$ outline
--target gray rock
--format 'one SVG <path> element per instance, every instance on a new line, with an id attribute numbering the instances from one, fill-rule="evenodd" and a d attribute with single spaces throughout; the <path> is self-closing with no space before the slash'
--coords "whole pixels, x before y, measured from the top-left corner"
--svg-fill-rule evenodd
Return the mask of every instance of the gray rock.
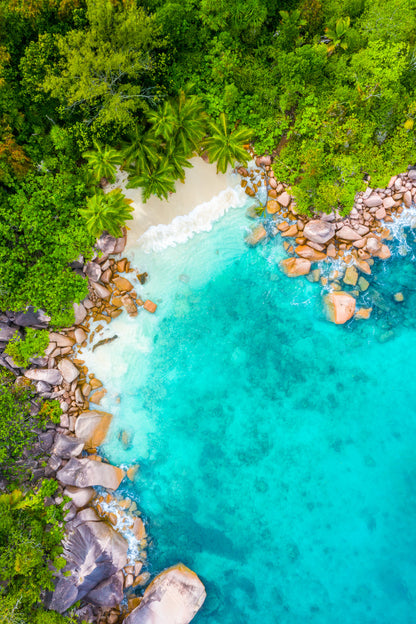
<path id="1" fill-rule="evenodd" d="M 165 624 L 169 623 L 182 624 L 189 624 L 204 602 L 206 597 L 205 587 L 196 574 L 182 564 L 178 564 L 164 571 L 155 578 L 146 590 L 139 606 L 134 609 L 124 621 L 124 624 Z"/>
<path id="2" fill-rule="evenodd" d="M 67 562 L 63 572 L 70 572 L 70 576 L 65 577 L 61 574 L 57 579 L 54 592 L 48 596 L 47 607 L 62 613 L 70 608 L 74 603 L 83 598 L 103 581 L 111 577 L 122 569 L 127 564 L 127 551 L 128 545 L 125 539 L 106 523 L 99 521 L 95 513 L 93 521 L 84 521 L 83 517 L 77 518 L 84 512 L 79 512 L 73 521 L 67 524 L 67 533 L 63 542 L 64 550 L 63 555 Z"/>
<path id="3" fill-rule="evenodd" d="M 73 305 L 75 317 L 75 324 L 77 325 L 82 324 L 86 317 L 87 313 L 86 309 L 82 303 L 74 303 Z"/>
<path id="4" fill-rule="evenodd" d="M 35 381 L 44 381 L 52 386 L 61 384 L 63 377 L 59 370 L 53 368 L 49 369 L 29 369 L 24 372 L 24 376 Z"/>
<path id="5" fill-rule="evenodd" d="M 66 358 L 62 358 L 58 363 L 58 368 L 61 373 L 64 380 L 65 381 L 70 384 L 79 376 L 80 372 L 72 362 Z"/>
<path id="6" fill-rule="evenodd" d="M 36 389 L 39 394 L 41 394 L 47 392 L 51 392 L 52 386 L 48 383 L 44 381 L 38 381 L 36 384 Z"/>
<path id="7" fill-rule="evenodd" d="M 107 233 L 103 233 L 97 241 L 96 245 L 99 250 L 105 255 L 114 254 L 117 242 L 116 238 Z"/>
<path id="8" fill-rule="evenodd" d="M 123 572 L 120 571 L 103 581 L 87 594 L 86 600 L 98 606 L 108 608 L 117 606 L 122 601 L 124 596 L 123 587 Z"/>
<path id="9" fill-rule="evenodd" d="M 14 324 L 24 327 L 43 328 L 47 327 L 51 319 L 44 311 L 40 310 L 35 311 L 33 307 L 29 306 L 25 312 L 21 312 L 16 314 L 14 320 Z"/>
<path id="10" fill-rule="evenodd" d="M 43 357 L 38 357 L 30 358 L 30 363 L 36 366 L 41 367 L 46 367 L 48 364 L 49 358 L 45 356 L 41 356 Z"/>
<path id="11" fill-rule="evenodd" d="M 88 262 L 85 267 L 85 272 L 87 276 L 91 281 L 96 282 L 100 279 L 101 275 L 101 269 L 99 265 L 97 263 L 93 262 Z"/>
<path id="12" fill-rule="evenodd" d="M 84 447 L 84 443 L 76 438 L 57 433 L 54 442 L 53 450 L 52 452 L 56 455 L 62 458 L 69 458 L 78 456 L 82 451 Z"/>
<path id="13" fill-rule="evenodd" d="M 408 172 L 408 176 L 410 180 L 416 180 L 416 169 L 410 169 Z"/>
<path id="14" fill-rule="evenodd" d="M 74 344 L 74 340 L 73 340 L 68 336 L 55 332 L 50 332 L 49 334 L 49 338 L 50 342 L 57 343 L 55 344 L 59 347 L 72 347 Z"/>
<path id="15" fill-rule="evenodd" d="M 77 488 L 72 486 L 69 486 L 64 490 L 63 494 L 71 498 L 73 503 L 77 508 L 81 508 L 86 506 L 92 500 L 95 495 L 96 491 L 92 487 L 86 488 Z"/>
<path id="16" fill-rule="evenodd" d="M 0 342 L 7 342 L 13 337 L 16 332 L 17 331 L 19 335 L 20 333 L 17 327 L 10 326 L 3 322 L 0 322 Z"/>
<path id="17" fill-rule="evenodd" d="M 317 219 L 309 221 L 305 226 L 303 233 L 305 237 L 314 242 L 323 244 L 330 240 L 334 236 L 335 232 L 335 228 L 334 224 L 330 222 Z"/>
<path id="18" fill-rule="evenodd" d="M 112 490 L 116 490 L 124 477 L 124 473 L 120 468 L 98 461 L 86 458 L 79 459 L 72 458 L 57 474 L 57 480 L 66 485 L 70 485 L 80 487 L 101 486 Z"/>

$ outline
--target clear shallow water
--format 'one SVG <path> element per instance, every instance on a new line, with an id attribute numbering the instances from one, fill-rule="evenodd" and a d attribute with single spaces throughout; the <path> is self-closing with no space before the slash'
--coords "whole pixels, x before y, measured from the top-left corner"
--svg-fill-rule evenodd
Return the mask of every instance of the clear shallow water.
<path id="1" fill-rule="evenodd" d="M 302 278 L 290 280 L 281 274 L 276 263 L 285 255 L 279 238 L 264 247 L 249 249 L 242 243 L 247 222 L 242 208 L 234 208 L 215 225 L 212 232 L 200 234 L 184 244 L 152 255 L 136 252 L 135 263 L 152 276 L 142 293 L 159 303 L 156 315 L 141 314 L 135 319 L 118 318 L 109 329 L 120 339 L 96 351 L 95 373 L 105 381 L 109 392 L 106 404 L 116 415 L 103 451 L 115 463 L 141 463 L 133 491 L 148 518 L 153 544 L 150 555 L 154 572 L 181 560 L 195 570 L 207 586 L 208 600 L 194 621 L 200 624 L 240 624 L 247 621 L 274 624 L 322 623 L 403 624 L 416 622 L 416 391 L 415 372 L 416 335 L 414 324 L 416 272 L 409 229 L 407 259 L 396 256 L 378 270 L 366 299 L 378 298 L 372 320 L 339 327 L 325 322 L 321 307 L 320 287 Z M 122 429 L 132 434 L 132 445 L 126 451 L 119 440 Z M 399 289 L 405 294 L 405 304 L 395 304 L 391 295 Z"/>

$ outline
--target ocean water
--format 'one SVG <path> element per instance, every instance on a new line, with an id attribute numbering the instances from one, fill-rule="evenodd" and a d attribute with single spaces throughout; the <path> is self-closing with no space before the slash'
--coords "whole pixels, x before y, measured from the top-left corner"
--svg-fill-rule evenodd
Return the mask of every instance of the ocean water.
<path id="1" fill-rule="evenodd" d="M 159 304 L 155 316 L 142 311 L 136 318 L 118 317 L 106 331 L 119 339 L 87 355 L 87 362 L 109 389 L 103 406 L 116 414 L 101 452 L 118 465 L 141 464 L 134 483 L 121 486 L 136 499 L 145 516 L 151 540 L 149 554 L 152 574 L 180 560 L 194 570 L 205 583 L 208 596 L 195 624 L 305 624 L 389 624 L 416 623 L 416 271 L 413 228 L 394 226 L 393 258 L 375 265 L 369 291 L 362 296 L 363 305 L 373 305 L 372 319 L 335 327 L 324 319 L 320 286 L 303 278 L 289 279 L 280 272 L 277 261 L 286 256 L 279 236 L 260 248 L 249 249 L 243 241 L 249 223 L 240 197 L 228 197 L 229 210 L 214 223 L 211 231 L 199 233 L 181 244 L 164 248 L 157 233 L 157 252 L 137 247 L 133 255 L 135 265 L 150 276 L 140 295 Z M 130 445 L 122 446 L 121 431 L 129 433 Z M 402 291 L 404 303 L 394 301 L 393 294 Z"/>

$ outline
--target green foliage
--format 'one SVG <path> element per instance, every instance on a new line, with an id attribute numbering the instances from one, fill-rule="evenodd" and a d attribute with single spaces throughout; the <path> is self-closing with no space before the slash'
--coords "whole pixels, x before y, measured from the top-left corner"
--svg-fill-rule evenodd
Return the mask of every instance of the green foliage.
<path id="1" fill-rule="evenodd" d="M 121 158 L 119 152 L 108 146 L 101 146 L 95 142 L 94 145 L 94 150 L 87 151 L 82 156 L 87 159 L 89 167 L 95 180 L 99 182 L 101 178 L 105 178 L 110 182 L 115 182 L 116 166 L 121 163 Z"/>
<path id="2" fill-rule="evenodd" d="M 21 337 L 17 331 L 15 335 L 8 343 L 5 352 L 13 359 L 17 366 L 25 368 L 27 367 L 31 358 L 45 355 L 45 350 L 49 343 L 49 335 L 47 330 L 38 330 L 30 328 L 26 328 L 24 340 Z"/>
<path id="3" fill-rule="evenodd" d="M 122 235 L 121 229 L 125 224 L 126 221 L 133 218 L 131 214 L 133 210 L 131 206 L 132 201 L 126 198 L 122 193 L 120 189 L 116 188 L 105 195 L 102 191 L 97 191 L 93 196 L 88 198 L 86 207 L 79 210 L 81 216 L 85 219 L 87 228 L 91 235 L 98 238 L 105 230 L 113 236 L 118 237 Z"/>
<path id="4" fill-rule="evenodd" d="M 160 198 L 167 198 L 169 194 L 175 192 L 175 172 L 168 160 L 164 159 L 159 161 L 157 165 L 149 171 L 143 172 L 135 168 L 129 170 L 129 181 L 126 188 L 132 188 L 141 187 L 142 191 L 143 201 L 146 202 L 152 194 Z"/>
<path id="5" fill-rule="evenodd" d="M 77 175 L 65 174 L 38 173 L 28 175 L 13 193 L 0 193 L 0 269 L 0 277 L 2 306 L 17 311 L 26 309 L 28 303 L 52 316 L 53 324 L 71 324 L 73 317 L 72 303 L 83 299 L 88 293 L 85 279 L 72 271 L 68 264 L 81 255 L 90 258 L 93 239 L 85 229 L 84 223 L 78 212 L 85 199 L 86 189 Z"/>
<path id="6" fill-rule="evenodd" d="M 25 459 L 26 455 L 33 454 L 33 446 L 36 440 L 36 429 L 45 427 L 48 422 L 56 422 L 61 412 L 58 401 L 44 403 L 37 415 L 32 415 L 31 403 L 35 400 L 35 395 L 30 385 L 26 386 L 17 385 L 12 374 L 2 369 L 0 373 L 0 463 L 2 476 L 9 480 L 21 479 L 28 476 Z M 35 401 L 39 404 L 39 400 Z"/>
<path id="7" fill-rule="evenodd" d="M 217 171 L 225 173 L 229 165 L 233 166 L 236 161 L 246 164 L 250 158 L 249 153 L 245 149 L 244 145 L 248 144 L 252 136 L 251 131 L 246 128 L 240 127 L 230 130 L 225 116 L 223 112 L 219 118 L 218 122 L 210 121 L 210 132 L 211 136 L 206 139 L 205 146 L 209 156 L 210 162 L 216 161 L 217 165 Z"/>
<path id="8" fill-rule="evenodd" d="M 15 618 L 19 615 L 25 622 L 27 617 L 32 617 L 39 605 L 41 592 L 53 589 L 53 569 L 61 567 L 62 540 L 63 534 L 62 522 L 64 518 L 63 504 L 45 506 L 45 498 L 54 494 L 58 485 L 56 481 L 48 480 L 41 483 L 40 487 L 25 494 L 20 489 L 0 496 L 0 579 L 2 588 L 0 594 L 3 604 Z"/>

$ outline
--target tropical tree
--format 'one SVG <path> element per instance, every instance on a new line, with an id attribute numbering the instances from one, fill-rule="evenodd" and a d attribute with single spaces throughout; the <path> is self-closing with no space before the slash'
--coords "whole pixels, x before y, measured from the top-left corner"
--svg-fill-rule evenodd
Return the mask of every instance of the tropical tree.
<path id="1" fill-rule="evenodd" d="M 137 169 L 141 171 L 150 171 L 160 159 L 160 150 L 158 150 L 158 145 L 159 143 L 156 138 L 151 132 L 141 133 L 137 127 L 131 132 L 127 141 L 124 141 L 124 145 L 121 151 L 121 155 L 123 158 L 123 166 L 134 164 Z"/>
<path id="2" fill-rule="evenodd" d="M 168 159 L 161 160 L 155 169 L 150 170 L 152 171 L 143 172 L 137 169 L 132 169 L 127 186 L 127 188 L 132 188 L 141 187 L 143 199 L 145 203 L 153 193 L 160 198 L 168 198 L 168 194 L 175 191 L 175 180 L 176 176 L 173 168 Z"/>
<path id="3" fill-rule="evenodd" d="M 229 129 L 226 118 L 224 113 L 221 113 L 218 122 L 209 121 L 211 136 L 206 139 L 204 144 L 208 154 L 210 162 L 217 161 L 217 172 L 225 173 L 229 164 L 233 166 L 236 161 L 246 164 L 249 160 L 250 156 L 244 146 L 249 142 L 252 137 L 252 132 L 248 129 L 242 126 L 232 130 Z"/>
<path id="4" fill-rule="evenodd" d="M 348 44 L 344 39 L 347 32 L 350 26 L 350 17 L 347 16 L 346 18 L 341 18 L 337 20 L 336 25 L 334 30 L 329 28 L 325 28 L 325 35 L 330 41 L 327 45 L 328 54 L 332 54 L 338 46 L 345 50 L 348 48 Z"/>
<path id="5" fill-rule="evenodd" d="M 131 214 L 134 210 L 131 205 L 132 201 L 126 198 L 118 187 L 105 195 L 101 190 L 97 192 L 87 200 L 87 206 L 79 210 L 80 215 L 86 220 L 86 225 L 88 230 L 95 238 L 99 237 L 104 230 L 116 237 L 122 236 L 121 229 L 124 225 L 126 221 L 133 218 Z"/>
<path id="6" fill-rule="evenodd" d="M 93 176 L 96 181 L 100 181 L 103 177 L 112 182 L 114 181 L 116 172 L 116 165 L 120 164 L 121 160 L 121 156 L 114 148 L 107 146 L 102 146 L 95 142 L 94 143 L 94 150 L 87 151 L 83 155 L 87 160 Z"/>

